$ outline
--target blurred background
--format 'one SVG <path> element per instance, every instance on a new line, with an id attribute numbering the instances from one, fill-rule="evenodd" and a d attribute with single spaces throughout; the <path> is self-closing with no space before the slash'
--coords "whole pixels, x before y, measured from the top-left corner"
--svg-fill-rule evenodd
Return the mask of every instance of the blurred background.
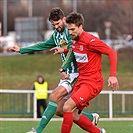
<path id="1" fill-rule="evenodd" d="M 84 30 L 93 34 L 101 39 L 105 42 L 111 47 L 117 51 L 118 55 L 118 71 L 117 71 L 120 87 L 119 91 L 131 91 L 132 93 L 133 87 L 133 26 L 133 0 L 0 0 L 0 76 L 0 89 L 3 90 L 7 89 L 10 90 L 30 90 L 30 88 L 37 75 L 40 74 L 44 75 L 45 80 L 49 83 L 49 89 L 52 90 L 56 87 L 59 81 L 59 75 L 58 70 L 61 64 L 60 55 L 53 55 L 53 53 L 48 51 L 44 51 L 30 54 L 22 55 L 15 53 L 11 53 L 7 50 L 16 43 L 21 47 L 24 47 L 33 45 L 36 43 L 44 41 L 50 37 L 54 30 L 47 18 L 50 10 L 54 7 L 60 7 L 64 11 L 67 16 L 71 11 L 75 11 L 83 14 L 85 21 Z M 7 106 L 10 102 L 10 98 L 15 102 L 20 98 L 21 98 L 22 103 L 26 103 L 25 100 L 27 96 L 18 96 L 14 95 L 6 94 L 0 97 L 0 102 L 4 104 L 0 104 L 0 114 L 4 113 L 11 114 L 15 114 L 15 110 L 11 111 L 8 109 L 13 109 L 16 105 L 14 104 Z M 107 81 L 109 70 L 109 64 L 107 56 L 103 56 L 103 73 L 105 80 L 105 85 L 103 90 L 111 90 L 107 86 Z M 133 97 L 131 96 L 127 96 L 126 102 L 128 102 L 127 111 L 124 115 L 130 114 L 129 115 L 133 114 Z M 96 98 L 97 107 L 92 107 L 92 111 L 98 110 L 98 102 Z M 23 117 L 25 115 L 25 111 L 20 108 L 19 110 Z M 121 102 L 121 95 L 115 99 Z M 116 113 L 117 111 L 118 107 L 121 111 L 121 104 L 120 107 L 116 106 Z M 108 111 L 102 111 L 103 114 L 108 114 Z M 31 115 L 33 112 L 32 105 L 30 112 Z M 8 100 L 5 100 L 5 98 L 10 97 Z M 24 104 L 22 109 L 26 108 Z M 119 114 L 123 114 L 122 112 Z M 103 104 L 106 105 L 107 103 Z"/>
<path id="2" fill-rule="evenodd" d="M 132 17 L 132 9 L 133 7 L 132 0 L 0 0 L 0 46 L 3 51 L 4 48 L 6 54 L 6 49 L 12 45 L 13 45 L 14 41 L 21 44 L 23 46 L 27 46 L 39 41 L 44 41 L 48 36 L 51 32 L 47 32 L 53 29 L 47 18 L 49 12 L 51 8 L 56 7 L 60 7 L 64 11 L 66 15 L 73 11 L 76 11 L 82 13 L 85 19 L 85 22 L 84 29 L 89 32 L 94 32 L 102 39 L 107 39 L 106 41 L 109 45 L 113 45 L 125 43 L 131 39 L 132 37 L 132 26 L 133 22 Z M 123 46 L 118 45 L 120 46 L 114 46 L 116 50 Z"/>

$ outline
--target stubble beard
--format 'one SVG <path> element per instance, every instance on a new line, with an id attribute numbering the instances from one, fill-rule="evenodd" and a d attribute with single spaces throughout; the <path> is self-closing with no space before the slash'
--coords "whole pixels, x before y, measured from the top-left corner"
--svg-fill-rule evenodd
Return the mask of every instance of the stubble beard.
<path id="1" fill-rule="evenodd" d="M 75 41 L 79 40 L 79 36 L 77 36 L 71 35 L 72 40 L 76 40 Z"/>
<path id="2" fill-rule="evenodd" d="M 61 33 L 63 32 L 65 28 L 65 24 L 63 22 L 63 25 L 57 29 L 56 30 Z M 61 30 L 58 30 L 59 29 Z"/>

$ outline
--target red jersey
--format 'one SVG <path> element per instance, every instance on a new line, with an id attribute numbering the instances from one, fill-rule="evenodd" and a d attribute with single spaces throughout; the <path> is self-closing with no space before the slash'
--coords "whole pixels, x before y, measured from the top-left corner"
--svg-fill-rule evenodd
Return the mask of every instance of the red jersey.
<path id="1" fill-rule="evenodd" d="M 117 55 L 115 51 L 98 38 L 84 31 L 83 31 L 81 35 L 80 36 L 78 41 L 74 41 L 72 48 L 76 61 L 78 67 L 78 71 L 79 75 L 78 80 L 88 79 L 90 81 L 98 82 L 103 80 L 102 75 L 101 65 L 102 59 L 102 54 L 104 54 L 108 55 L 110 62 L 110 76 L 116 76 L 117 57 Z"/>

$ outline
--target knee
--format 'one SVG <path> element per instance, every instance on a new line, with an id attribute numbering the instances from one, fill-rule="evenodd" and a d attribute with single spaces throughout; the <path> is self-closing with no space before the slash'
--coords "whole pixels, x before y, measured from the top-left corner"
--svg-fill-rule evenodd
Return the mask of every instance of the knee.
<path id="1" fill-rule="evenodd" d="M 71 112 L 72 110 L 70 104 L 66 102 L 63 107 L 63 112 Z"/>
<path id="2" fill-rule="evenodd" d="M 56 111 L 56 115 L 60 117 L 63 117 L 63 107 L 59 105 L 58 106 L 58 107 Z"/>
<path id="3" fill-rule="evenodd" d="M 77 108 L 73 113 L 73 121 L 76 122 L 78 121 L 81 115 L 80 113 L 79 115 Z"/>
<path id="4" fill-rule="evenodd" d="M 55 102 L 58 102 L 58 99 L 55 93 L 51 93 L 49 99 Z"/>
<path id="5" fill-rule="evenodd" d="M 76 122 L 79 120 L 80 116 L 79 114 L 73 114 L 73 121 Z"/>
<path id="6" fill-rule="evenodd" d="M 57 116 L 62 117 L 63 117 L 63 111 L 61 111 L 57 110 L 56 113 Z"/>
<path id="7" fill-rule="evenodd" d="M 62 117 L 63 117 L 63 108 L 64 104 L 66 101 L 67 100 L 63 99 L 58 102 L 58 106 L 56 111 L 56 115 Z"/>

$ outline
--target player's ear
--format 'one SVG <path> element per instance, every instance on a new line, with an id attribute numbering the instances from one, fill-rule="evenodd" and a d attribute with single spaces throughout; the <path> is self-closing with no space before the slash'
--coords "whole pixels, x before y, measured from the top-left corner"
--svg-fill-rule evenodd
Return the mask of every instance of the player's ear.
<path id="1" fill-rule="evenodd" d="M 65 24 L 66 22 L 66 17 L 63 17 L 62 19 Z"/>
<path id="2" fill-rule="evenodd" d="M 82 29 L 83 29 L 83 25 L 80 25 L 79 28 Z"/>

